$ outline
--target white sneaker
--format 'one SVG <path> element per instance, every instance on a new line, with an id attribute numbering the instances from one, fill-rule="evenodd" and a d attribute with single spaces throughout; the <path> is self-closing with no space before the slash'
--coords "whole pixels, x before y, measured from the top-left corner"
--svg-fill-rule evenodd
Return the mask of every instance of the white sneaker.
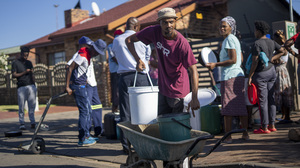
<path id="1" fill-rule="evenodd" d="M 24 124 L 21 124 L 19 128 L 21 130 L 26 130 L 26 128 Z"/>
<path id="2" fill-rule="evenodd" d="M 46 131 L 50 130 L 49 129 L 49 126 L 45 124 L 41 124 L 40 129 Z"/>

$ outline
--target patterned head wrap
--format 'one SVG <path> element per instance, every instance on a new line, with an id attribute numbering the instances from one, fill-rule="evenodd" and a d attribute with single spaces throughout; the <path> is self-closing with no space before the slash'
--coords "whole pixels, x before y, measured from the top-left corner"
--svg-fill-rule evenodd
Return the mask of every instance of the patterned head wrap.
<path id="1" fill-rule="evenodd" d="M 230 16 L 228 16 L 224 18 L 220 21 L 223 22 L 223 21 L 227 22 L 228 25 L 232 28 L 231 32 L 234 36 L 236 33 L 236 22 L 234 18 Z"/>

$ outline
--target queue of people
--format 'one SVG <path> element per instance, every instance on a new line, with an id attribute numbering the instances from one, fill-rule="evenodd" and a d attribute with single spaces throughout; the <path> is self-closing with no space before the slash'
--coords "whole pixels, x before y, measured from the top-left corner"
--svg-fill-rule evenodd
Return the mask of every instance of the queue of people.
<path id="1" fill-rule="evenodd" d="M 175 29 L 176 17 L 175 9 L 169 8 L 162 8 L 158 13 L 158 24 L 149 26 L 140 31 L 140 23 L 137 18 L 131 17 L 127 20 L 125 33 L 119 30 L 115 32 L 113 43 L 106 48 L 106 43 L 100 39 L 94 42 L 84 35 L 79 41 L 80 47 L 68 64 L 65 90 L 69 95 L 73 94 L 79 111 L 78 132 L 78 146 L 94 145 L 103 131 L 102 122 L 102 105 L 98 95 L 97 84 L 94 72 L 92 58 L 100 54 L 105 55 L 104 51 L 108 48 L 109 63 L 112 81 L 113 104 L 112 112 L 117 112 L 119 107 L 121 121 L 131 121 L 128 88 L 132 86 L 136 77 L 136 86 L 149 86 L 150 82 L 147 77 L 151 65 L 153 82 L 159 86 L 158 109 L 158 115 L 165 114 L 183 112 L 183 98 L 192 91 L 192 98 L 188 106 L 192 111 L 199 109 L 201 104 L 198 100 L 198 87 L 199 77 L 196 66 L 197 62 L 189 43 L 182 34 Z M 207 69 L 212 70 L 219 66 L 221 70 L 221 100 L 222 108 L 221 113 L 224 117 L 224 128 L 225 132 L 231 131 L 233 117 L 239 116 L 241 127 L 246 129 L 242 135 L 242 139 L 246 140 L 250 138 L 247 130 L 251 113 L 248 108 L 249 103 L 245 102 L 245 89 L 253 83 L 257 87 L 258 103 L 261 115 L 261 127 L 252 133 L 263 134 L 277 131 L 275 126 L 276 106 L 280 107 L 285 121 L 290 121 L 290 111 L 293 104 L 291 85 L 289 76 L 286 67 L 288 52 L 295 56 L 300 57 L 289 48 L 296 42 L 296 35 L 287 41 L 282 32 L 278 31 L 274 34 L 274 41 L 267 37 L 270 27 L 265 21 L 258 21 L 254 22 L 256 40 L 253 45 L 248 59 L 243 53 L 240 40 L 236 35 L 237 29 L 237 23 L 233 17 L 227 16 L 222 19 L 219 24 L 220 35 L 224 38 L 219 55 L 219 62 L 206 64 Z M 12 69 L 13 77 L 18 78 L 18 92 L 20 129 L 25 129 L 23 108 L 25 99 L 28 99 L 31 127 L 35 127 L 34 112 L 35 103 L 32 97 L 35 97 L 36 91 L 32 69 L 32 65 L 27 59 L 29 50 L 22 47 L 20 59 L 14 62 Z M 128 153 L 127 141 L 121 133 L 121 141 L 124 152 Z M 248 60 L 252 60 L 247 72 L 241 65 Z M 232 137 L 228 136 L 223 142 L 232 143 Z M 92 125 L 94 126 L 94 135 L 90 136 Z M 299 23 L 297 28 L 299 36 L 300 28 Z M 282 99 L 287 96 L 291 99 Z"/>

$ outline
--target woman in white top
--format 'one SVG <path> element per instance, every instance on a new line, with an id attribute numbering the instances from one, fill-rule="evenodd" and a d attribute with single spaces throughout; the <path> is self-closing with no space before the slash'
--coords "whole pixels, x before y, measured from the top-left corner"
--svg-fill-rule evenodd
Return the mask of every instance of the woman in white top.
<path id="1" fill-rule="evenodd" d="M 293 105 L 293 93 L 290 78 L 288 71 L 286 67 L 288 61 L 289 53 L 285 54 L 287 55 L 281 56 L 281 58 L 277 61 L 276 68 L 277 78 L 275 84 L 275 100 L 277 107 L 280 107 L 282 115 L 283 120 L 278 123 L 291 123 L 290 116 L 290 110 Z M 277 30 L 274 34 L 274 41 L 276 41 L 279 45 L 283 46 L 284 42 L 285 43 L 286 39 L 283 32 L 281 30 Z"/>

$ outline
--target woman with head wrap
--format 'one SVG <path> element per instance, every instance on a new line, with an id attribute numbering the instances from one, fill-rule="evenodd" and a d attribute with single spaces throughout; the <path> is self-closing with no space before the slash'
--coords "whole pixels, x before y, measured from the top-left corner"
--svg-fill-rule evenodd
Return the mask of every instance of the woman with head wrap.
<path id="1" fill-rule="evenodd" d="M 252 61 L 251 68 L 249 73 L 248 84 L 250 86 L 252 82 L 257 88 L 258 99 L 261 119 L 261 128 L 253 131 L 254 133 L 259 134 L 263 133 L 264 134 L 272 132 L 277 130 L 275 127 L 276 107 L 274 97 L 274 90 L 275 86 L 274 84 L 276 80 L 276 72 L 275 67 L 273 63 L 280 59 L 286 52 L 279 44 L 272 40 L 266 37 L 266 35 L 269 31 L 270 27 L 265 21 L 257 21 L 254 23 L 255 27 L 255 33 L 254 31 L 255 37 L 259 40 L 256 40 L 252 49 Z M 263 55 L 264 53 L 269 61 L 266 63 L 261 59 L 260 55 Z M 275 55 L 272 54 L 276 51 Z"/>
<path id="2" fill-rule="evenodd" d="M 233 17 L 227 16 L 220 21 L 220 25 L 219 29 L 220 33 L 224 38 L 219 56 L 220 56 L 220 62 L 214 63 L 209 63 L 205 66 L 212 70 L 217 66 L 221 66 L 221 96 L 222 108 L 221 113 L 224 117 L 224 122 L 225 132 L 231 131 L 232 127 L 232 122 L 233 116 L 239 116 L 241 122 L 242 128 L 247 129 L 248 123 L 248 114 L 246 108 L 244 97 L 244 75 L 243 71 L 241 67 L 242 59 L 241 46 L 239 41 L 235 35 L 236 31 L 236 23 Z M 244 131 L 241 139 L 249 140 L 249 136 L 247 131 Z M 230 136 L 223 141 L 227 143 L 232 143 L 232 137 Z"/>

